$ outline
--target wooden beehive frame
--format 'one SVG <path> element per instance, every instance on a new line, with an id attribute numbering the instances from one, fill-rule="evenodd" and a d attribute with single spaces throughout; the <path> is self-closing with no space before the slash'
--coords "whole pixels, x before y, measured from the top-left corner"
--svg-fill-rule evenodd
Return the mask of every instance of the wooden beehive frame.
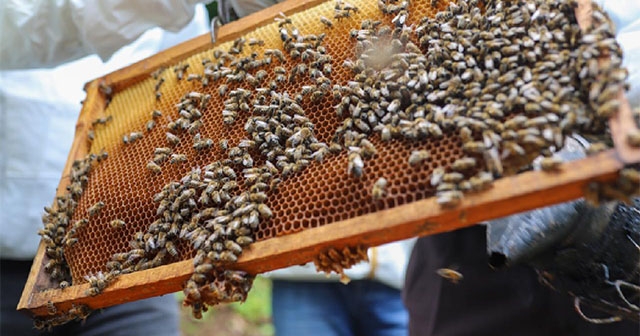
<path id="1" fill-rule="evenodd" d="M 254 243 L 242 255 L 234 268 L 255 274 L 311 261 L 319 252 L 331 246 L 339 247 L 358 245 L 374 246 L 411 237 L 429 235 L 467 227 L 479 222 L 578 198 L 583 195 L 583 187 L 593 181 L 613 181 L 619 170 L 626 165 L 640 162 L 640 150 L 628 147 L 625 136 L 636 127 L 631 114 L 631 110 L 623 92 L 620 92 L 621 109 L 609 122 L 615 148 L 581 160 L 564 163 L 557 172 L 531 171 L 496 181 L 493 188 L 485 192 L 465 196 L 460 205 L 452 209 L 443 209 L 431 198 L 288 235 Z M 64 312 L 75 304 L 85 304 L 94 309 L 101 308 L 178 291 L 193 272 L 193 263 L 188 260 L 121 276 L 99 296 L 88 296 L 85 292 L 90 287 L 88 283 L 72 286 L 66 289 L 52 289 L 48 274 L 44 271 L 45 247 L 41 243 L 17 309 L 37 316 L 47 316 L 47 304 L 51 302 Z M 100 85 L 109 85 L 117 92 L 147 78 L 152 71 L 164 65 L 175 63 L 189 56 L 212 47 L 210 37 L 206 34 L 159 53 L 149 58 L 90 82 L 86 86 L 87 96 L 76 126 L 76 135 L 63 172 L 69 172 L 73 161 L 83 157 L 90 151 L 86 137 L 92 121 L 104 114 L 105 96 L 99 90 Z M 322 0 L 290 0 L 219 28 L 217 39 L 222 42 L 229 41 L 270 22 L 281 12 L 289 15 L 320 4 Z M 581 28 L 590 25 L 591 0 L 580 0 L 576 15 Z M 62 178 L 58 188 L 60 194 L 66 189 L 69 179 Z"/>

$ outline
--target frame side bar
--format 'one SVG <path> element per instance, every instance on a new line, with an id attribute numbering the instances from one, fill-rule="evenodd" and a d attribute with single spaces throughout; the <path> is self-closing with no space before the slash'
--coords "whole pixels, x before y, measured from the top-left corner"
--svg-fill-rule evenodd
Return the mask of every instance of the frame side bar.
<path id="1" fill-rule="evenodd" d="M 56 197 L 64 194 L 69 183 L 68 175 L 75 160 L 83 158 L 89 151 L 90 145 L 87 140 L 88 132 L 93 120 L 103 113 L 105 102 L 105 97 L 99 93 L 98 87 L 100 81 L 96 80 L 86 85 L 87 95 L 76 124 L 74 139 L 73 143 L 68 155 L 56 193 Z M 41 240 L 35 257 L 29 275 L 18 304 L 18 310 L 25 309 L 31 305 L 31 301 L 42 289 L 50 287 L 51 282 L 44 269 L 44 265 L 48 259 L 45 254 L 45 246 Z"/>

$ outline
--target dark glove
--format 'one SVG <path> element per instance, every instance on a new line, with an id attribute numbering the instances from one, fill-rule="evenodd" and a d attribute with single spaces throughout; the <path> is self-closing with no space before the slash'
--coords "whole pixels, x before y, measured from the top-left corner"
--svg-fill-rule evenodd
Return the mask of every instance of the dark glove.
<path id="1" fill-rule="evenodd" d="M 512 216 L 489 223 L 487 231 L 487 248 L 490 255 L 490 264 L 494 267 L 510 266 L 522 263 L 530 264 L 539 272 L 541 281 L 554 289 L 576 297 L 576 305 L 583 303 L 613 315 L 640 322 L 640 199 L 635 199 L 634 207 L 623 204 L 594 208 L 582 201 L 567 203 Z"/>

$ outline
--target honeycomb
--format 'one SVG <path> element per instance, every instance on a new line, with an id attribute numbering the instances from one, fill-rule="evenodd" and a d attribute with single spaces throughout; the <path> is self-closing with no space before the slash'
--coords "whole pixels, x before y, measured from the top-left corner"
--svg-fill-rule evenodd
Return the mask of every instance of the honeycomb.
<path id="1" fill-rule="evenodd" d="M 214 59 L 215 50 L 229 50 L 235 45 L 232 40 L 187 58 L 178 64 L 169 64 L 159 76 L 165 80 L 159 88 L 160 98 L 156 96 L 157 79 L 148 78 L 114 94 L 103 115 L 113 117 L 108 123 L 95 125 L 90 152 L 96 154 L 106 150 L 109 156 L 92 169 L 85 189 L 73 215 L 72 222 L 89 217 L 87 209 L 101 200 L 106 206 L 77 233 L 78 242 L 64 250 L 74 283 L 84 282 L 87 275 L 103 272 L 114 254 L 131 251 L 130 243 L 137 232 L 144 232 L 157 218 L 158 205 L 152 198 L 169 182 L 178 181 L 193 170 L 228 158 L 228 152 L 218 146 L 219 140 L 226 139 L 232 148 L 248 137 L 244 127 L 252 113 L 239 113 L 234 123 L 225 124 L 222 114 L 225 98 L 218 93 L 221 81 L 212 81 L 206 87 L 198 80 L 186 80 L 190 74 L 203 74 L 205 61 Z M 462 136 L 446 129 L 442 138 L 431 137 L 418 141 L 399 138 L 384 142 L 377 131 L 367 135 L 377 152 L 374 157 L 365 160 L 364 174 L 358 178 L 348 173 L 349 153 L 343 149 L 339 154 L 328 154 L 322 163 L 314 161 L 300 172 L 287 176 L 275 191 L 269 191 L 265 203 L 273 213 L 270 219 L 261 221 L 253 234 L 255 240 L 260 241 L 387 209 L 433 196 L 437 192 L 430 182 L 434 170 L 439 167 L 450 168 L 454 161 L 465 156 L 474 156 L 482 162 L 483 156 L 465 153 Z M 360 29 L 363 20 L 381 21 L 383 25 L 393 26 L 394 15 L 383 15 L 379 8 L 367 0 L 354 0 L 350 2 L 360 10 L 341 20 L 333 19 L 335 2 L 329 1 L 289 17 L 301 35 L 326 33 L 323 44 L 331 58 L 332 71 L 327 76 L 333 84 L 345 86 L 355 77 L 353 71 L 342 65 L 344 61 L 357 59 L 355 39 L 349 37 L 352 29 Z M 187 161 L 176 164 L 162 163 L 160 175 L 146 168 L 156 148 L 167 146 L 166 133 L 168 124 L 180 118 L 176 105 L 187 94 L 193 91 L 212 95 L 202 112 L 200 133 L 203 139 L 212 139 L 214 144 L 209 150 L 194 150 L 191 134 L 183 133 L 172 152 L 186 155 Z M 329 93 L 317 101 L 301 100 L 300 106 L 313 125 L 313 134 L 319 142 L 330 144 L 343 120 L 336 113 L 336 101 Z M 264 41 L 264 45 L 246 46 L 239 56 L 248 56 L 252 51 L 262 56 L 267 49 L 282 49 L 278 21 L 245 34 L 245 40 L 257 39 Z M 435 1 L 433 9 L 428 1 L 411 1 L 405 26 L 418 25 L 423 17 L 434 17 L 450 4 L 446 1 Z M 288 76 L 298 61 L 286 53 L 283 63 L 274 57 L 270 66 L 257 68 L 268 70 L 263 85 L 277 79 L 274 67 L 283 66 Z M 292 82 L 286 80 L 278 85 L 277 91 L 295 96 L 303 86 L 312 84 L 312 80 L 307 75 Z M 194 258 L 197 251 L 185 240 L 178 240 L 176 257 L 168 256 L 171 262 Z M 387 179 L 386 195 L 378 200 L 373 200 L 371 188 L 379 178 Z M 417 165 L 409 165 L 408 159 L 414 151 L 427 150 L 431 158 Z M 146 126 L 154 109 L 163 114 L 149 131 Z M 246 190 L 241 166 L 235 166 L 240 191 Z M 122 136 L 142 131 L 142 138 L 126 144 Z M 247 82 L 228 84 L 228 91 L 250 87 Z M 263 166 L 265 159 L 253 151 L 254 167 Z M 189 64 L 183 79 L 179 80 L 174 69 Z M 123 228 L 114 228 L 109 223 L 116 219 L 126 222 Z M 331 18 L 333 27 L 324 26 L 319 17 Z M 418 45 L 418 38 L 413 34 L 409 40 Z"/>
<path id="2" fill-rule="evenodd" d="M 230 148 L 247 136 L 243 126 L 249 114 L 242 115 L 229 127 L 222 122 L 223 101 L 217 92 L 218 86 L 214 84 L 204 87 L 197 81 L 178 80 L 172 70 L 175 65 L 171 65 L 161 74 L 165 81 L 160 88 L 161 98 L 157 100 L 154 94 L 156 81 L 150 78 L 115 94 L 104 113 L 114 117 L 110 122 L 94 127 L 95 139 L 91 145 L 91 153 L 98 153 L 104 149 L 110 156 L 94 168 L 73 219 L 88 218 L 85 209 L 102 200 L 107 206 L 77 234 L 78 243 L 67 249 L 65 256 L 71 268 L 73 280 L 82 282 L 85 275 L 105 271 L 105 265 L 114 253 L 125 252 L 130 249 L 129 242 L 136 231 L 144 231 L 156 218 L 157 204 L 152 201 L 154 195 L 168 182 L 178 180 L 193 167 L 202 166 L 228 157 L 217 145 L 220 139 L 228 139 Z M 301 173 L 284 180 L 266 203 L 273 212 L 273 219 L 261 223 L 254 237 L 259 241 L 386 209 L 432 196 L 434 191 L 428 181 L 432 170 L 438 166 L 448 166 L 462 155 L 460 140 L 455 136 L 423 142 L 410 142 L 399 139 L 384 143 L 376 135 L 370 139 L 378 150 L 376 158 L 367 162 L 366 173 L 360 179 L 346 175 L 347 152 L 327 157 L 322 164 L 314 162 Z M 185 93 L 193 90 L 213 95 L 203 114 L 201 136 L 213 139 L 216 146 L 207 152 L 199 152 L 193 149 L 190 141 L 182 141 L 173 152 L 187 154 L 188 162 L 176 165 L 163 164 L 161 175 L 152 174 L 145 168 L 155 148 L 165 146 L 166 123 L 179 117 L 174 106 Z M 333 70 L 329 78 L 336 83 L 346 82 L 352 75 L 349 70 L 340 66 L 344 60 L 355 57 L 353 41 L 345 38 L 351 29 L 358 28 L 363 19 L 380 20 L 389 24 L 391 19 L 365 1 L 351 1 L 360 11 L 326 29 L 319 20 L 320 16 L 333 18 L 334 2 L 330 1 L 314 8 L 289 16 L 301 33 L 324 32 L 327 51 L 333 58 Z M 300 105 L 315 126 L 314 133 L 319 141 L 329 143 L 340 120 L 333 108 L 335 102 L 326 95 L 319 103 L 304 102 Z M 278 32 L 278 25 L 274 23 L 257 29 L 244 37 L 264 40 L 264 46 L 251 48 L 260 53 L 267 49 L 280 49 L 282 44 Z M 181 64 L 189 64 L 185 77 L 190 73 L 203 73 L 203 58 L 212 58 L 213 49 L 227 50 L 233 45 L 230 41 L 185 59 Z M 370 189 L 379 176 L 388 179 L 387 197 L 377 202 L 372 202 Z M 411 152 L 419 149 L 428 149 L 432 154 L 432 159 L 418 167 L 410 167 L 406 161 Z M 410 12 L 433 16 L 437 12 L 424 2 L 413 1 L 410 8 Z M 296 92 L 300 86 L 311 84 L 310 79 L 293 83 L 284 82 L 277 90 L 284 92 Z M 153 110 L 159 110 L 164 114 L 151 131 L 146 131 L 145 126 Z M 175 261 L 192 258 L 195 252 L 188 244 L 178 246 L 179 254 Z M 144 131 L 144 137 L 131 144 L 123 144 L 122 136 L 134 131 Z M 127 225 L 122 229 L 114 229 L 108 223 L 114 219 L 122 219 Z M 286 54 L 286 61 L 282 64 L 289 71 L 296 63 Z M 269 72 L 264 82 L 268 83 L 275 78 L 274 72 Z M 445 8 L 446 2 L 440 1 L 437 8 Z M 229 91 L 240 86 L 231 83 Z M 278 61 L 274 60 L 272 65 L 277 67 Z"/>

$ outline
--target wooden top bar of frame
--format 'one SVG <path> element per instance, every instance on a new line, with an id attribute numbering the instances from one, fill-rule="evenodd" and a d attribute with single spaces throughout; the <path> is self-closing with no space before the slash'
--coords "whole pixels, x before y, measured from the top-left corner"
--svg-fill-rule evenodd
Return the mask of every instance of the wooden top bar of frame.
<path id="1" fill-rule="evenodd" d="M 331 246 L 338 248 L 356 245 L 375 246 L 412 237 L 429 235 L 467 227 L 479 222 L 583 197 L 583 186 L 593 181 L 613 181 L 624 164 L 640 162 L 640 150 L 629 147 L 626 142 L 626 134 L 636 128 L 628 102 L 622 92 L 619 96 L 622 107 L 609 123 L 616 148 L 581 160 L 563 163 L 557 172 L 531 171 L 496 181 L 492 189 L 476 194 L 467 194 L 459 206 L 449 209 L 440 206 L 431 198 L 288 235 L 254 243 L 244 251 L 234 268 L 255 274 L 311 261 L 320 251 Z M 52 289 L 48 276 L 44 271 L 44 244 L 40 245 L 17 309 L 38 316 L 47 316 L 47 303 L 52 302 L 61 311 L 66 311 L 74 304 L 87 304 L 92 310 L 178 291 L 193 272 L 192 260 L 188 260 L 121 276 L 100 295 L 92 297 L 85 294 L 89 284 L 72 286 L 66 289 Z M 72 162 L 85 156 L 89 150 L 86 138 L 91 121 L 104 114 L 105 98 L 98 90 L 100 84 L 111 85 L 116 92 L 148 77 L 150 72 L 162 66 L 180 61 L 189 56 L 212 47 L 210 37 L 206 34 L 162 52 L 149 58 L 90 82 L 85 86 L 87 97 L 76 126 L 75 138 L 64 172 L 70 171 Z M 219 42 L 229 41 L 273 20 L 281 12 L 289 14 L 305 10 L 324 1 L 318 0 L 290 0 L 221 27 L 218 36 Z M 579 0 L 580 5 L 575 12 L 582 28 L 589 24 L 590 0 Z M 64 191 L 69 179 L 62 178 L 57 191 Z"/>

